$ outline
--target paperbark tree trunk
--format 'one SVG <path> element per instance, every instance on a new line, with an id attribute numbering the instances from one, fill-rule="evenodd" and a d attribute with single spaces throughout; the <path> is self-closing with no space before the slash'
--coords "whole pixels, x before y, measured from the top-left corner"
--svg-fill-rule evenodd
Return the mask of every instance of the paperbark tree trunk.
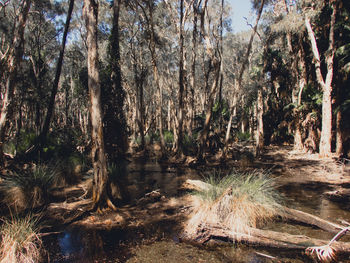
<path id="1" fill-rule="evenodd" d="M 321 157 L 327 157 L 331 155 L 332 124 L 332 97 L 331 95 L 332 91 L 333 69 L 333 61 L 335 53 L 335 44 L 334 33 L 335 23 L 337 11 L 337 1 L 332 1 L 332 5 L 333 11 L 332 11 L 329 34 L 329 45 L 325 57 L 327 68 L 326 80 L 324 79 L 321 71 L 321 61 L 316 39 L 311 24 L 309 17 L 305 16 L 305 24 L 311 44 L 313 53 L 317 80 L 322 89 L 323 93 L 322 102 L 322 126 L 320 143 L 319 148 L 319 153 Z"/>
<path id="2" fill-rule="evenodd" d="M 163 102 L 163 91 L 162 86 L 160 83 L 158 68 L 157 62 L 155 33 L 153 17 L 153 8 L 151 3 L 147 1 L 148 15 L 142 4 L 138 3 L 139 6 L 142 10 L 146 20 L 147 20 L 147 25 L 149 32 L 150 30 L 149 48 L 151 55 L 151 59 L 153 71 L 153 77 L 156 84 L 157 89 L 158 93 L 158 105 L 157 109 L 158 113 L 157 113 L 159 125 L 158 129 L 159 129 L 161 152 L 162 158 L 166 157 L 165 156 L 165 143 L 163 131 L 163 116 L 162 112 Z"/>
<path id="3" fill-rule="evenodd" d="M 263 120 L 263 97 L 262 90 L 260 87 L 258 91 L 257 106 L 257 122 L 256 141 L 255 156 L 260 156 L 264 146 L 264 139 Z"/>
<path id="4" fill-rule="evenodd" d="M 121 0 L 113 0 L 113 22 L 109 44 L 109 62 L 111 69 L 111 76 L 110 74 L 111 83 L 102 95 L 103 109 L 103 123 L 106 151 L 109 161 L 114 162 L 124 155 L 127 150 L 128 146 L 126 130 L 127 126 L 123 107 L 125 99 L 125 92 L 123 88 L 121 79 L 120 58 L 119 35 L 119 19 L 121 4 Z"/>
<path id="5" fill-rule="evenodd" d="M 98 68 L 98 55 L 97 34 L 98 12 L 98 3 L 94 0 L 84 0 L 83 14 L 85 19 L 87 34 L 88 60 L 88 81 L 90 101 L 91 131 L 92 147 L 92 151 L 91 155 L 92 159 L 94 173 L 93 178 L 93 190 L 92 197 L 94 208 L 100 212 L 102 207 L 107 205 L 114 210 L 116 209 L 108 195 L 107 190 L 108 175 L 103 133 L 101 99 L 101 95 L 100 78 Z"/>
<path id="6" fill-rule="evenodd" d="M 23 56 L 24 50 L 24 32 L 26 25 L 28 15 L 32 1 L 30 0 L 26 0 L 22 2 L 21 12 L 16 22 L 16 26 L 14 30 L 13 40 L 11 46 L 11 50 L 9 53 L 7 61 L 7 74 L 3 75 L 7 77 L 5 85 L 5 89 L 1 103 L 0 120 L 0 162 L 3 156 L 3 143 L 5 139 L 7 131 L 7 121 L 11 118 L 12 112 L 12 101 L 15 87 L 17 80 L 17 75 L 19 66 Z M 4 74 L 3 72 L 0 74 Z"/>
<path id="7" fill-rule="evenodd" d="M 199 137 L 199 148 L 197 154 L 197 159 L 202 161 L 205 148 L 206 143 L 207 143 L 210 125 L 212 114 L 212 110 L 214 103 L 215 95 L 217 91 L 220 73 L 220 59 L 216 57 L 214 53 L 214 49 L 208 34 L 205 29 L 205 14 L 207 8 L 207 4 L 208 0 L 206 0 L 202 9 L 201 18 L 201 33 L 204 39 L 206 47 L 206 52 L 210 60 L 211 64 L 208 71 L 209 73 L 211 68 L 214 70 L 214 80 L 211 87 L 208 98 L 204 125 Z M 209 77 L 208 75 L 207 82 L 208 86 Z M 210 21 L 207 22 L 210 23 Z"/>
<path id="8" fill-rule="evenodd" d="M 193 22 L 192 43 L 192 51 L 191 72 L 191 85 L 190 96 L 189 117 L 190 121 L 189 128 L 189 133 L 190 137 L 192 137 L 193 123 L 195 115 L 195 100 L 194 95 L 195 97 L 196 83 L 196 68 L 197 52 L 197 48 L 198 44 L 197 41 L 198 31 L 197 27 L 198 19 L 198 10 L 199 8 L 198 3 L 194 2 L 193 5 Z"/>
<path id="9" fill-rule="evenodd" d="M 180 12 L 179 39 L 179 46 L 180 50 L 179 59 L 179 80 L 178 103 L 178 122 L 177 137 L 175 150 L 178 156 L 184 155 L 183 154 L 183 126 L 184 104 L 184 97 L 185 83 L 184 60 L 184 4 L 184 0 L 180 0 Z"/>

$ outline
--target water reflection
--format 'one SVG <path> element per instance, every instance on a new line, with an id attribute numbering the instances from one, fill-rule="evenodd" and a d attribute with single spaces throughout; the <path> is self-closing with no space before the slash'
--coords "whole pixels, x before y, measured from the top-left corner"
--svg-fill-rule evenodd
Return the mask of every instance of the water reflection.
<path id="1" fill-rule="evenodd" d="M 165 262 L 169 263 L 190 262 L 240 262 L 249 263 L 272 262 L 263 257 L 256 254 L 254 249 L 245 247 L 222 246 L 214 249 L 198 247 L 183 243 L 173 237 L 178 235 L 174 230 L 175 222 L 162 222 L 141 229 L 113 229 L 109 231 L 102 231 L 73 228 L 66 229 L 61 235 L 48 237 L 44 240 L 50 252 L 51 262 L 126 262 L 130 259 L 129 263 L 136 262 Z M 121 164 L 120 172 L 122 184 L 126 186 L 130 201 L 133 202 L 153 190 L 160 189 L 162 195 L 169 197 L 179 195 L 179 186 L 187 179 L 200 179 L 200 172 L 193 170 L 185 170 L 162 165 L 155 163 L 134 162 L 127 164 Z M 330 189 L 326 186 L 312 185 L 288 184 L 279 189 L 285 196 L 285 205 L 311 213 L 332 221 L 339 219 L 349 220 L 350 212 L 340 205 L 323 198 L 322 193 Z M 317 238 L 330 239 L 331 235 L 322 231 L 304 226 L 274 223 L 271 229 L 288 232 L 292 234 L 303 234 Z M 269 249 L 266 254 L 282 258 L 284 262 L 307 262 L 306 258 L 295 258 L 296 253 L 286 252 Z M 150 245 L 142 245 L 145 240 L 152 240 Z"/>

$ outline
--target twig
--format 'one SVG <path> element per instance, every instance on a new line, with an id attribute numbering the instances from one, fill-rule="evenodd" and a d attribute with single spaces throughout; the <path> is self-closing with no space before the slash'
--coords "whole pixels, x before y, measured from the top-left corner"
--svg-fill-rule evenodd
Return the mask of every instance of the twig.
<path id="1" fill-rule="evenodd" d="M 317 258 L 322 262 L 329 262 L 335 259 L 335 249 L 331 247 L 331 245 L 342 237 L 349 231 L 350 231 L 350 226 L 349 226 L 345 228 L 344 228 L 340 231 L 331 239 L 327 245 L 321 246 L 317 246 L 309 247 L 306 249 L 306 253 L 310 255 L 316 254 Z"/>
<path id="2" fill-rule="evenodd" d="M 245 19 L 247 26 L 251 27 L 251 29 L 254 29 L 253 25 L 249 23 L 247 17 L 242 17 Z M 256 34 L 257 34 L 260 40 L 262 40 L 262 39 L 258 31 L 256 29 Z"/>
<path id="3" fill-rule="evenodd" d="M 266 254 L 255 251 L 255 255 L 256 254 L 263 257 L 271 259 L 275 259 L 277 258 Z"/>
<path id="4" fill-rule="evenodd" d="M 54 235 L 62 233 L 62 231 L 58 231 L 60 232 L 53 232 L 41 233 L 37 235 L 41 237 L 42 237 L 50 235 Z"/>

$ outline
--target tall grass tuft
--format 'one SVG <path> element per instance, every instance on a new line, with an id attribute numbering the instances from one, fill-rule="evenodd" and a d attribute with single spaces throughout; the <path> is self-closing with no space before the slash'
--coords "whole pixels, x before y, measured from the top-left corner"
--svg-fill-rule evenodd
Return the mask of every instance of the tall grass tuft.
<path id="1" fill-rule="evenodd" d="M 37 220 L 33 216 L 29 215 L 23 218 L 12 218 L 4 221 L 0 229 L 1 231 L 0 258 L 0 263 L 31 263 L 40 262 L 41 257 L 41 253 L 42 243 L 41 239 L 38 235 Z"/>
<path id="2" fill-rule="evenodd" d="M 275 189 L 273 180 L 269 178 L 268 173 L 259 171 L 254 171 L 246 174 L 234 172 L 221 178 L 218 176 L 211 176 L 206 179 L 208 187 L 200 191 L 195 192 L 193 205 L 194 210 L 184 230 L 191 234 L 195 234 L 195 232 L 201 224 L 218 224 L 231 230 L 233 235 L 245 234 L 249 234 L 249 228 L 260 226 L 272 219 L 278 212 L 281 208 L 280 204 L 281 198 Z"/>
<path id="3" fill-rule="evenodd" d="M 8 176 L 1 182 L 0 189 L 4 197 L 2 201 L 13 210 L 19 212 L 23 210 L 28 208 L 32 208 L 40 206 L 44 204 L 48 201 L 49 196 L 49 192 L 53 185 L 57 176 L 58 172 L 57 168 L 45 164 L 37 165 L 31 169 L 20 174 L 14 173 Z"/>

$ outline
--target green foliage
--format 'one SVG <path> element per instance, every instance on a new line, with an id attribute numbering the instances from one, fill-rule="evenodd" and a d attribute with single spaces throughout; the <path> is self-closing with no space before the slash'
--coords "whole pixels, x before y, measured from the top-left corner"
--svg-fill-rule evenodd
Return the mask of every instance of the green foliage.
<path id="1" fill-rule="evenodd" d="M 25 263 L 40 262 L 41 256 L 40 254 L 42 246 L 42 241 L 38 234 L 39 230 L 37 226 L 37 218 L 31 215 L 28 215 L 23 218 L 17 217 L 13 217 L 10 219 L 5 219 L 0 229 L 1 236 L 0 255 L 0 262 Z"/>
<path id="2" fill-rule="evenodd" d="M 236 135 L 237 140 L 240 141 L 246 141 L 250 140 L 251 136 L 252 135 L 248 132 L 237 132 Z"/>
<path id="3" fill-rule="evenodd" d="M 4 152 L 6 152 L 13 155 L 23 155 L 28 149 L 34 145 L 37 139 L 35 132 L 31 131 L 22 131 L 19 136 L 17 140 L 13 139 L 9 141 L 4 144 Z"/>
<path id="4" fill-rule="evenodd" d="M 261 204 L 271 207 L 279 207 L 279 203 L 281 199 L 278 193 L 275 189 L 273 180 L 269 178 L 269 173 L 256 170 L 248 173 L 239 173 L 235 171 L 231 172 L 230 174 L 220 178 L 220 175 L 212 175 L 206 178 L 205 182 L 212 186 L 205 190 L 196 192 L 196 194 L 202 198 L 203 200 L 207 200 L 209 202 L 215 202 L 219 198 L 226 192 L 228 188 L 231 188 L 231 195 L 237 198 L 246 194 L 248 199 L 249 200 L 254 203 Z"/>
<path id="5" fill-rule="evenodd" d="M 59 167 L 60 172 L 57 177 L 55 181 L 57 185 L 69 185 L 77 183 L 81 178 L 82 177 L 82 173 L 87 170 L 88 166 L 88 161 L 84 155 L 80 153 L 76 152 L 71 152 L 68 156 L 62 157 L 61 158 L 59 162 L 57 162 L 57 167 Z"/>
<path id="6" fill-rule="evenodd" d="M 170 146 L 174 143 L 174 136 L 172 132 L 167 130 L 165 130 L 164 133 L 164 140 L 167 145 Z"/>
<path id="7" fill-rule="evenodd" d="M 192 137 L 185 133 L 183 139 L 183 150 L 186 155 L 188 155 L 192 154 L 196 151 L 197 147 L 197 143 L 198 133 L 194 132 L 193 131 Z"/>
<path id="8" fill-rule="evenodd" d="M 213 123 L 214 123 L 220 120 L 220 118 L 222 118 L 226 120 L 228 119 L 230 114 L 229 110 L 229 106 L 227 101 L 225 100 L 221 100 L 221 103 L 218 99 L 214 104 L 212 111 L 213 113 Z M 204 123 L 205 116 L 202 116 Z"/>

